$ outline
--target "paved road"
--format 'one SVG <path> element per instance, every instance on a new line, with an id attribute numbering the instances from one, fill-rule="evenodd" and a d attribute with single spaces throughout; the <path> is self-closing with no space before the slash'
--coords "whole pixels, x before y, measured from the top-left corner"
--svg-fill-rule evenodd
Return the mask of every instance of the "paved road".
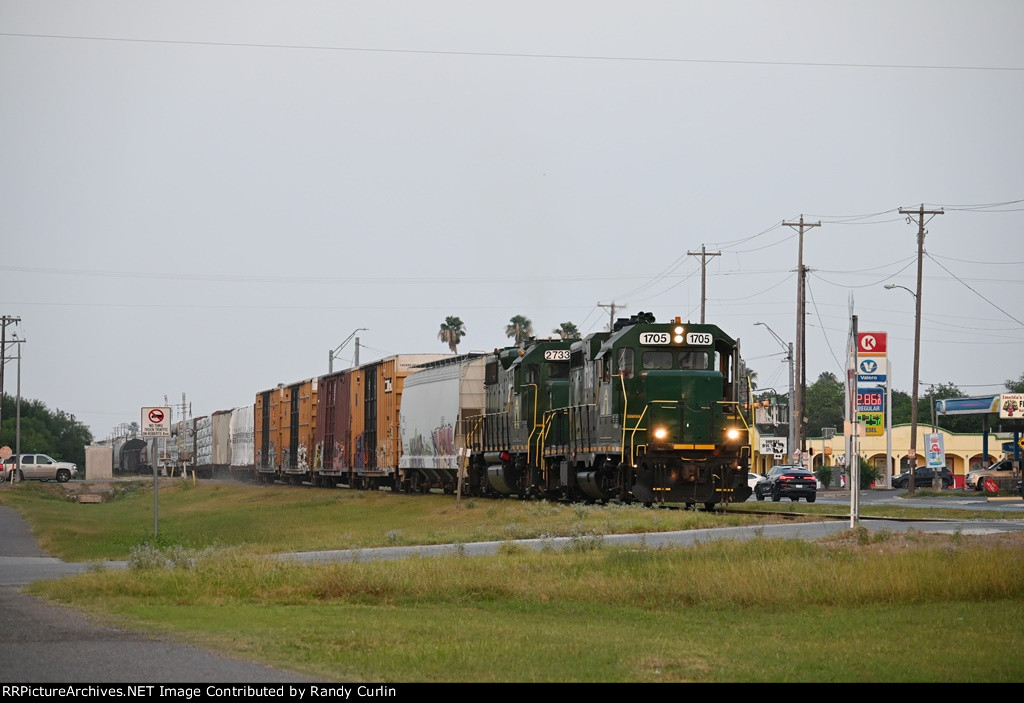
<path id="1" fill-rule="evenodd" d="M 18 587 L 39 579 L 54 578 L 87 570 L 88 564 L 62 562 L 41 551 L 21 516 L 11 508 L 0 506 L 0 629 L 0 661 L 8 663 L 0 668 L 0 682 L 11 683 L 189 683 L 207 682 L 266 683 L 309 682 L 313 680 L 247 662 L 234 660 L 196 648 L 100 624 L 72 609 L 57 606 L 21 593 Z M 749 539 L 756 536 L 816 539 L 849 529 L 849 521 L 835 521 L 750 527 L 733 527 L 649 534 L 607 535 L 600 538 L 604 544 L 689 545 L 722 539 Z M 466 544 L 327 551 L 280 555 L 276 557 L 304 563 L 403 558 L 411 555 L 430 556 L 455 553 L 479 555 L 494 554 L 504 542 L 483 542 Z M 970 534 L 1024 530 L 1024 521 L 903 522 L 867 520 L 860 523 L 871 530 L 940 532 Z M 536 549 L 570 546 L 574 538 L 520 540 L 522 547 Z M 849 496 L 822 494 L 818 501 L 848 505 Z M 107 562 L 107 568 L 126 568 L 126 562 Z M 871 492 L 872 501 L 897 499 Z"/>
<path id="2" fill-rule="evenodd" d="M 315 680 L 244 661 L 236 660 L 195 647 L 97 623 L 80 612 L 26 595 L 17 588 L 33 580 L 54 578 L 83 571 L 88 565 L 66 563 L 48 556 L 39 548 L 26 523 L 15 510 L 0 505 L 0 663 L 0 683 L 307 683 Z M 110 563 L 110 568 L 124 568 L 125 562 Z"/>

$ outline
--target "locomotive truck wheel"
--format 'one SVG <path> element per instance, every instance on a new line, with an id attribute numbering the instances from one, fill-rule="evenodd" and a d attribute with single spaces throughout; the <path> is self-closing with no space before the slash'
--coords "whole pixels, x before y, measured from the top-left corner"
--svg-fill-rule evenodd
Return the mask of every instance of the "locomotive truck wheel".
<path id="1" fill-rule="evenodd" d="M 61 483 L 64 483 L 70 480 L 70 473 L 67 469 L 62 469 L 57 472 L 56 476 L 56 480 Z"/>

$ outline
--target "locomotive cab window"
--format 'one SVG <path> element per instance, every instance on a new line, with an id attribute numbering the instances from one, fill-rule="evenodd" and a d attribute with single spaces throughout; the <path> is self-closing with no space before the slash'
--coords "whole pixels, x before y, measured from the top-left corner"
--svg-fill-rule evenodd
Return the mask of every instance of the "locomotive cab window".
<path id="1" fill-rule="evenodd" d="M 708 370 L 708 356 L 707 352 L 699 351 L 683 351 L 679 353 L 679 368 L 691 370 Z"/>
<path id="2" fill-rule="evenodd" d="M 526 383 L 537 385 L 540 383 L 540 369 L 538 364 L 530 364 L 526 366 Z"/>
<path id="3" fill-rule="evenodd" d="M 564 363 L 546 363 L 548 379 L 569 379 L 569 365 Z"/>
<path id="4" fill-rule="evenodd" d="M 621 348 L 618 353 L 617 366 L 618 372 L 628 378 L 633 378 L 634 372 L 634 350 L 631 348 Z"/>
<path id="5" fill-rule="evenodd" d="M 673 360 L 671 351 L 663 350 L 657 351 L 642 351 L 642 366 L 644 370 L 671 369 Z"/>

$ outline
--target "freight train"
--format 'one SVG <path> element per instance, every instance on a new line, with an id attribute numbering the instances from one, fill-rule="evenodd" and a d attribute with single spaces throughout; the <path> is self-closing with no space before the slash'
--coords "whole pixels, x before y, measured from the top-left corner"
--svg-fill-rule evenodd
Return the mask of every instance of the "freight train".
<path id="1" fill-rule="evenodd" d="M 253 404 L 178 425 L 178 436 L 193 435 L 194 448 L 176 457 L 214 475 L 225 474 L 261 482 L 417 492 L 436 490 L 464 495 L 597 502 L 615 501 L 714 507 L 721 503 L 746 501 L 750 493 L 746 478 L 751 455 L 748 423 L 741 406 L 740 343 L 715 325 L 656 321 L 651 314 L 641 313 L 617 320 L 611 331 L 594 333 L 578 340 L 534 339 L 489 353 L 393 355 L 364 365 L 258 391 Z M 121 469 L 129 472 L 131 463 L 122 449 Z M 199 449 L 200 435 L 208 436 L 208 451 Z"/>

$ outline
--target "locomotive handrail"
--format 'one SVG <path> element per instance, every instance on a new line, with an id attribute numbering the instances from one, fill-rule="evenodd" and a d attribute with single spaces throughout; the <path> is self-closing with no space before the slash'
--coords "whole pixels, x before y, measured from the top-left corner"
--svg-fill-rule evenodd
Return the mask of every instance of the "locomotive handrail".
<path id="1" fill-rule="evenodd" d="M 628 420 L 628 394 L 625 387 L 625 375 L 620 371 L 618 375 L 619 376 L 623 397 L 623 409 L 622 436 L 620 454 L 620 462 L 625 462 L 626 433 L 627 429 L 626 425 Z M 633 459 L 631 452 L 630 459 L 630 465 L 632 465 Z"/>
<path id="2" fill-rule="evenodd" d="M 531 424 L 531 431 L 527 440 L 527 464 L 531 465 L 531 459 L 538 455 L 531 457 L 533 444 L 533 437 L 539 426 L 537 423 L 537 410 L 539 403 L 539 386 L 536 384 L 529 383 L 525 385 L 533 388 L 534 392 L 533 415 L 533 420 Z"/>
<path id="3" fill-rule="evenodd" d="M 633 428 L 630 437 L 630 465 L 634 465 L 635 443 L 635 434 L 640 429 L 640 425 L 648 410 L 651 403 L 647 403 L 644 407 Z M 623 452 L 625 448 L 625 437 L 623 440 Z M 624 419 L 628 420 L 628 416 L 624 415 Z M 623 425 L 625 433 L 625 421 Z"/>
<path id="4" fill-rule="evenodd" d="M 541 470 L 546 482 L 546 469 L 543 462 L 539 460 L 543 455 L 543 447 L 549 433 L 554 415 L 554 411 L 547 411 L 544 415 L 541 428 L 541 432 L 538 436 L 535 456 L 537 457 L 537 465 Z"/>

